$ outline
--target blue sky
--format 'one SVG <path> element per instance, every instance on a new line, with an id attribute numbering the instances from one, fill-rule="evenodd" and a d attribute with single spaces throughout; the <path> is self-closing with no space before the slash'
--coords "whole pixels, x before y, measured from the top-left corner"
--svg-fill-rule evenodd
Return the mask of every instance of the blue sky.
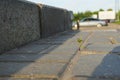
<path id="1" fill-rule="evenodd" d="M 109 9 L 110 8 L 115 9 L 115 0 L 27 0 L 30 1 L 40 3 L 46 4 L 49 5 L 58 7 L 63 8 L 70 10 L 72 10 L 74 12 L 83 12 L 87 10 L 94 11 L 99 10 L 101 8 L 105 10 Z"/>

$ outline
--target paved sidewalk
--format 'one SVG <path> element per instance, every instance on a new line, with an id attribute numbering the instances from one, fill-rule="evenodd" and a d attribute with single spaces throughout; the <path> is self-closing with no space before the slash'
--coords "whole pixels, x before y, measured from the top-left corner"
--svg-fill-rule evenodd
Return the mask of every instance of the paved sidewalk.
<path id="1" fill-rule="evenodd" d="M 89 33 L 90 32 L 85 32 L 73 31 L 69 31 L 67 32 L 63 32 L 65 33 L 58 34 L 54 36 L 31 43 L 19 48 L 14 49 L 8 52 L 4 53 L 1 55 L 0 56 L 0 80 L 57 80 L 61 77 L 65 70 L 67 66 L 70 61 L 74 56 L 78 50 L 79 46 L 79 45 L 77 42 L 77 38 L 81 37 L 82 35 L 84 40 Z"/>
<path id="2" fill-rule="evenodd" d="M 87 42 L 84 49 L 80 53 L 81 55 L 78 61 L 73 70 L 73 80 L 120 80 L 120 31 L 114 30 L 116 31 L 103 31 L 105 30 L 98 31 L 94 30 L 96 31 L 93 31 L 93 35 L 91 37 Z"/>

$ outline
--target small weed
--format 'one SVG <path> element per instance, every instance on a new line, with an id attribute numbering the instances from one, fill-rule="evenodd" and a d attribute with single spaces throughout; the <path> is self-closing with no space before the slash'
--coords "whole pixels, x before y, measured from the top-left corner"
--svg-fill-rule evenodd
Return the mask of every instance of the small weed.
<path id="1" fill-rule="evenodd" d="M 78 38 L 77 41 L 77 42 L 81 44 L 83 42 L 82 38 Z"/>
<path id="2" fill-rule="evenodd" d="M 77 39 L 77 41 L 79 44 L 79 52 L 81 50 L 81 46 L 83 42 L 82 38 L 81 37 Z"/>
<path id="3" fill-rule="evenodd" d="M 77 39 L 77 42 L 80 44 L 83 42 L 82 37 L 81 37 Z"/>

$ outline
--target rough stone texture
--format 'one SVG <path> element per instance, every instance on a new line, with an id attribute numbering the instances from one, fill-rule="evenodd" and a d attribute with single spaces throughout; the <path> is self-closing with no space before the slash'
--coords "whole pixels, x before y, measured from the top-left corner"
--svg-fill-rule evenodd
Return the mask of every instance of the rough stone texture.
<path id="1" fill-rule="evenodd" d="M 38 40 L 40 37 L 40 30 L 39 26 L 40 28 L 39 15 L 40 15 L 38 6 L 36 4 L 21 0 L 1 0 L 0 3 L 0 53 L 4 51 L 9 50 L 9 49 L 17 47 L 27 43 L 31 42 L 35 40 Z"/>
<path id="2" fill-rule="evenodd" d="M 74 14 L 70 11 L 66 11 L 64 12 L 65 16 L 64 29 L 65 30 L 73 29 L 71 28 L 72 26 L 72 14 Z"/>
<path id="3" fill-rule="evenodd" d="M 72 26 L 70 26 L 72 22 L 71 21 L 71 16 L 70 12 L 65 9 L 58 8 L 45 5 L 39 4 L 39 5 L 41 12 L 41 35 L 43 38 L 46 37 L 53 35 L 55 35 L 57 33 L 62 32 L 66 30 L 72 29 Z"/>
<path id="4" fill-rule="evenodd" d="M 43 37 L 44 38 L 53 35 L 57 34 L 57 33 L 72 29 L 72 11 L 69 11 L 65 9 L 58 8 L 45 5 L 40 4 L 38 5 L 34 3 L 29 2 L 24 0 L 1 0 L 0 5 L 0 40 L 0 53 L 7 50 L 18 47 L 25 44 L 39 39 Z"/>

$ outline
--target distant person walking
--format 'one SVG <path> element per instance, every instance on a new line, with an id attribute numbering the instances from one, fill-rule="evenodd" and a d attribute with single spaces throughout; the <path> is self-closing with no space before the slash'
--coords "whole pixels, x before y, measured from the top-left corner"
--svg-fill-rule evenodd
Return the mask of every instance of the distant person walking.
<path id="1" fill-rule="evenodd" d="M 77 30 L 81 29 L 80 28 L 79 20 L 77 20 Z"/>

